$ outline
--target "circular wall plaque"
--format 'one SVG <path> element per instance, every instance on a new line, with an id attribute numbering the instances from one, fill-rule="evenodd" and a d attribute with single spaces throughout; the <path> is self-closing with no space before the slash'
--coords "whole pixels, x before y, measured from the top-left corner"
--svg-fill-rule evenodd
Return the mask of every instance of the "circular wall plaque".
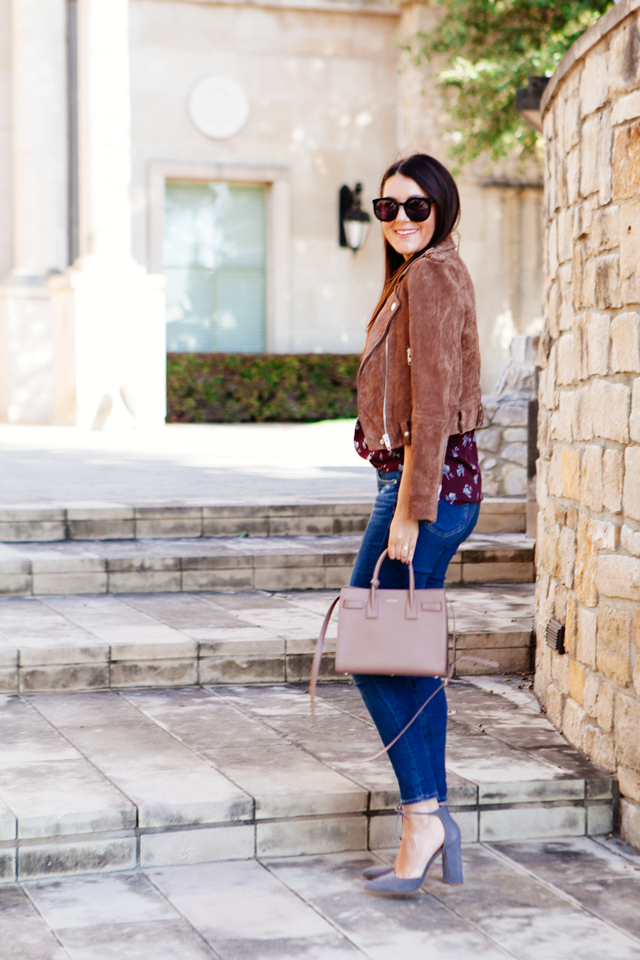
<path id="1" fill-rule="evenodd" d="M 193 124 L 203 134 L 214 139 L 226 139 L 234 136 L 245 126 L 249 115 L 249 102 L 243 87 L 232 77 L 220 74 L 210 74 L 199 79 L 191 89 L 188 101 L 188 113 Z"/>

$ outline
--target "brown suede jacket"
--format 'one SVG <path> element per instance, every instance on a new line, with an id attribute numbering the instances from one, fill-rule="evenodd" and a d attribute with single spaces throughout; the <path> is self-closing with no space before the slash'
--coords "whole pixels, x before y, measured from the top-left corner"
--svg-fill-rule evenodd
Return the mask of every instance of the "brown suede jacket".
<path id="1" fill-rule="evenodd" d="M 436 521 L 446 445 L 449 436 L 473 430 L 483 423 L 480 380 L 480 356 L 472 281 L 451 237 L 428 250 L 409 266 L 379 313 L 369 334 L 358 376 L 358 415 L 370 450 L 412 445 L 414 454 L 410 496 L 410 511 L 413 518 L 432 522 Z"/>

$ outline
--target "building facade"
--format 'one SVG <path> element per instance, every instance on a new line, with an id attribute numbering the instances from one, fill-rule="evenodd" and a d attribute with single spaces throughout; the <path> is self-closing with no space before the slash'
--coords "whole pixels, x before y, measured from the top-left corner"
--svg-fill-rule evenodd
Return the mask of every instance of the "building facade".
<path id="1" fill-rule="evenodd" d="M 404 47 L 438 15 L 429 3 L 385 3 L 374 0 L 265 0 L 249 3 L 208 0 L 0 0 L 0 421 L 58 423 L 97 428 L 129 424 L 158 425 L 164 420 L 164 351 L 360 352 L 368 315 L 376 301 L 382 278 L 382 244 L 375 223 L 364 248 L 356 254 L 338 244 L 338 191 L 361 181 L 365 210 L 378 192 L 381 173 L 396 157 L 418 149 L 446 161 L 452 135 L 432 78 L 439 64 L 416 66 Z M 462 201 L 460 249 L 475 282 L 483 357 L 483 388 L 490 393 L 501 375 L 514 334 L 538 332 L 541 314 L 541 188 L 535 171 L 523 181 L 508 168 L 479 163 L 459 176 Z"/>

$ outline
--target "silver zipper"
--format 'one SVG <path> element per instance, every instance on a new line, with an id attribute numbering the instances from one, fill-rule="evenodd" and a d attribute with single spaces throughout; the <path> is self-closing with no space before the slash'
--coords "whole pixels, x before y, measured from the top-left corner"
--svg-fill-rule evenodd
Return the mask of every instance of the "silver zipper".
<path id="1" fill-rule="evenodd" d="M 411 365 L 411 348 L 409 347 L 407 347 L 407 359 L 408 365 Z"/>
<path id="2" fill-rule="evenodd" d="M 387 427 L 387 398 L 388 376 L 388 360 L 389 338 L 389 334 L 388 332 L 385 341 L 385 380 L 383 406 L 383 417 L 384 433 L 382 439 L 389 453 L 392 449 Z"/>

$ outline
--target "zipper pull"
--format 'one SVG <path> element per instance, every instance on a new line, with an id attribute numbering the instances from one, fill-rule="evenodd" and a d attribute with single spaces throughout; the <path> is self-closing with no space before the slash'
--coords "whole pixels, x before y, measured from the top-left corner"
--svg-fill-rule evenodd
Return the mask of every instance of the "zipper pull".
<path id="1" fill-rule="evenodd" d="M 407 347 L 407 359 L 408 365 L 411 365 L 411 348 L 409 347 Z"/>
<path id="2" fill-rule="evenodd" d="M 382 438 L 382 440 L 386 447 L 388 452 L 392 452 L 392 447 L 390 441 L 389 435 L 385 432 Z"/>

